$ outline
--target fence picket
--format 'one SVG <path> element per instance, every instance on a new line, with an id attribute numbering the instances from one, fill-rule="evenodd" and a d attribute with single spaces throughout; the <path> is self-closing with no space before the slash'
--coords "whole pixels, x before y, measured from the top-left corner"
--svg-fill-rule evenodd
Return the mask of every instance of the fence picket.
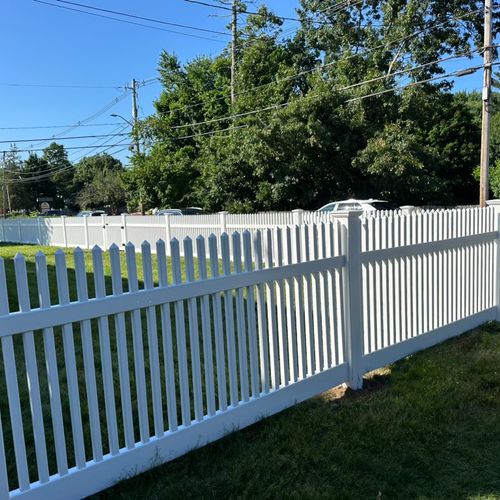
<path id="1" fill-rule="evenodd" d="M 324 361 L 323 358 L 323 345 L 321 327 L 322 323 L 321 304 L 320 279 L 321 278 L 319 273 L 313 273 L 311 276 L 312 308 L 313 316 L 313 328 L 314 332 L 313 336 L 314 340 L 314 370 L 316 374 L 322 371 Z M 316 223 L 310 227 L 309 232 L 311 236 L 310 243 L 310 260 L 318 260 L 319 258 L 318 240 L 319 236 Z"/>
<path id="2" fill-rule="evenodd" d="M 13 438 L 14 450 L 19 487 L 21 491 L 28 490 L 30 485 L 24 433 L 24 424 L 22 416 L 17 375 L 17 369 L 12 336 L 3 336 L 1 339 L 3 360 L 10 418 Z M 10 312 L 8 297 L 4 260 L 0 257 L 0 315 L 6 315 Z"/>
<path id="3" fill-rule="evenodd" d="M 91 324 L 90 320 L 85 320 L 80 322 L 86 388 L 90 425 L 91 433 L 92 453 L 94 461 L 101 461 L 103 457 L 102 442 L 96 379 L 95 369 L 94 352 L 92 337 Z M 83 303 L 88 301 L 88 290 L 84 256 L 83 250 L 77 248 L 74 253 L 75 275 L 78 301 Z"/>
<path id="4" fill-rule="evenodd" d="M 227 410 L 227 398 L 226 377 L 225 360 L 223 332 L 222 309 L 221 297 L 220 293 L 215 293 L 212 298 L 214 323 L 216 362 L 216 369 L 218 389 L 218 397 L 219 409 L 223 411 Z M 217 245 L 217 237 L 213 234 L 209 236 L 209 246 L 210 268 L 212 278 L 217 278 L 219 275 L 219 259 Z"/>
<path id="5" fill-rule="evenodd" d="M 73 328 L 71 324 L 67 324 L 63 326 L 63 346 L 66 372 L 68 387 L 68 392 L 73 440 L 76 464 L 80 469 L 85 467 L 85 453 L 79 391 L 76 364 L 73 332 Z M 62 305 L 69 303 L 69 293 L 65 254 L 60 249 L 55 253 L 56 274 L 57 286 L 58 290 L 59 304 Z"/>
<path id="6" fill-rule="evenodd" d="M 124 428 L 125 446 L 129 449 L 133 449 L 135 445 L 130 382 L 128 354 L 126 325 L 124 313 L 115 314 L 115 325 L 118 360 L 118 366 L 120 386 L 120 395 L 122 410 L 122 415 Z M 123 289 L 119 247 L 115 243 L 109 247 L 109 254 L 113 295 L 118 296 L 123 295 Z"/>
<path id="7" fill-rule="evenodd" d="M 181 409 L 182 423 L 185 427 L 191 425 L 191 409 L 187 355 L 184 306 L 183 300 L 179 300 L 174 303 L 175 317 L 176 335 L 179 370 L 179 388 L 181 400 Z M 173 284 L 182 284 L 180 249 L 178 240 L 174 238 L 170 241 Z"/>
<path id="8" fill-rule="evenodd" d="M 223 292 L 224 302 L 224 312 L 226 332 L 226 342 L 228 365 L 230 396 L 230 400 L 232 407 L 237 406 L 239 401 L 238 394 L 238 380 L 236 362 L 236 352 L 235 331 L 234 318 L 233 295 L 231 290 Z M 229 237 L 227 233 L 223 232 L 221 236 L 221 255 L 223 276 L 231 276 L 230 259 Z"/>
<path id="9" fill-rule="evenodd" d="M 49 479 L 48 462 L 42 408 L 41 403 L 40 388 L 34 336 L 33 331 L 29 331 L 22 334 L 26 370 L 27 382 L 29 389 L 29 394 L 33 431 L 35 443 L 35 448 L 38 476 L 41 483 L 46 483 Z M 27 312 L 31 310 L 25 257 L 19 253 L 14 258 L 14 263 L 19 307 L 21 312 Z"/>
<path id="10" fill-rule="evenodd" d="M 48 381 L 50 387 L 49 396 L 52 420 L 52 426 L 58 475 L 65 475 L 68 471 L 68 465 L 62 411 L 59 378 L 55 345 L 53 328 L 45 328 L 43 332 L 45 361 Z M 40 308 L 50 308 L 51 306 L 47 266 L 45 254 L 41 252 L 37 252 L 35 259 L 38 291 Z"/>
<path id="11" fill-rule="evenodd" d="M 153 409 L 154 428 L 156 437 L 161 437 L 164 432 L 164 426 L 162 404 L 162 396 L 160 378 L 160 367 L 157 328 L 156 311 L 155 307 L 148 307 L 146 310 L 146 317 L 148 337 L 149 367 L 150 374 Z M 145 240 L 141 245 L 142 261 L 144 281 L 144 289 L 150 290 L 154 289 L 151 253 L 151 245 Z"/>
<path id="12" fill-rule="evenodd" d="M 295 309 L 296 317 L 295 315 L 297 338 L 298 380 L 305 378 L 307 372 L 305 338 L 304 297 L 304 282 L 302 276 L 294 277 L 295 297 Z M 301 251 L 302 251 L 300 226 L 295 225 L 293 229 L 293 262 L 298 263 L 302 262 L 302 258 Z"/>
<path id="13" fill-rule="evenodd" d="M 265 299 L 264 284 L 257 284 L 257 306 L 258 324 L 259 346 L 260 371 L 261 383 L 261 392 L 268 393 L 270 389 L 269 370 L 269 349 L 266 310 L 266 303 Z M 263 269 L 262 245 L 261 232 L 262 231 L 258 230 L 254 233 L 254 249 L 255 265 L 257 270 Z"/>
<path id="14" fill-rule="evenodd" d="M 200 353 L 198 333 L 198 312 L 197 299 L 193 298 L 188 300 L 188 313 L 189 329 L 190 345 L 191 367 L 193 386 L 194 411 L 195 419 L 199 422 L 203 420 L 203 401 L 201 375 L 201 368 Z M 193 250 L 191 238 L 187 237 L 184 241 L 184 250 L 186 273 L 186 283 L 195 281 L 194 273 Z"/>
<path id="15" fill-rule="evenodd" d="M 314 342 L 313 338 L 314 332 L 312 302 L 312 290 L 311 277 L 307 274 L 303 276 L 304 288 L 303 287 L 304 297 L 305 335 L 305 348 L 307 376 L 310 376 L 314 374 L 315 361 L 314 358 Z M 301 227 L 301 252 L 302 262 L 306 262 L 310 260 L 309 251 L 309 228 L 306 224 Z"/>
<path id="16" fill-rule="evenodd" d="M 297 352 L 297 337 L 295 319 L 295 306 L 294 283 L 294 279 L 285 280 L 286 285 L 285 289 L 286 297 L 286 328 L 288 336 L 287 339 L 288 348 L 289 368 L 290 382 L 296 382 L 297 380 L 298 367 Z M 293 262 L 293 252 L 291 234 L 291 230 L 288 225 L 285 229 L 285 235 L 284 239 L 285 245 L 285 264 L 290 266 Z"/>
<path id="17" fill-rule="evenodd" d="M 136 386 L 137 408 L 139 419 L 139 430 L 141 442 L 145 443 L 149 441 L 150 437 L 148 411 L 148 401 L 146 389 L 146 380 L 144 358 L 144 350 L 141 317 L 140 310 L 131 310 L 131 323 L 134 358 L 134 365 Z M 129 242 L 125 247 L 128 281 L 128 288 L 129 292 L 138 292 L 138 287 L 137 269 L 135 248 L 133 244 Z"/>
<path id="18" fill-rule="evenodd" d="M 279 356 L 280 386 L 286 386 L 289 382 L 289 369 L 287 337 L 286 329 L 287 325 L 285 298 L 285 288 L 283 280 L 278 280 L 276 288 L 277 320 L 277 329 Z M 275 263 L 278 268 L 284 266 L 283 255 L 283 236 L 281 228 L 275 228 L 273 232 L 273 244 L 275 251 Z"/>
<path id="19" fill-rule="evenodd" d="M 238 360 L 240 379 L 241 397 L 242 401 L 247 402 L 249 398 L 248 371 L 248 352 L 245 325 L 244 297 L 242 288 L 236 289 L 236 319 L 238 339 Z M 237 275 L 243 273 L 241 254 L 241 238 L 239 232 L 233 232 L 232 238 L 234 270 Z"/>
<path id="20" fill-rule="evenodd" d="M 160 306 L 161 320 L 162 342 L 164 361 L 164 372 L 166 392 L 167 412 L 168 424 L 170 432 L 175 432 L 178 428 L 178 422 L 174 364 L 171 317 L 169 303 L 165 303 Z M 164 241 L 160 239 L 156 244 L 157 263 L 158 267 L 159 285 L 161 288 L 165 288 L 169 285 L 167 267 L 166 246 Z"/>
<path id="21" fill-rule="evenodd" d="M 215 392 L 213 366 L 213 354 L 211 334 L 210 313 L 209 297 L 205 295 L 201 297 L 201 314 L 203 342 L 203 353 L 205 373 L 205 381 L 207 408 L 207 415 L 212 417 L 215 413 Z M 208 280 L 207 271 L 207 262 L 205 240 L 202 236 L 198 236 L 196 242 L 198 265 L 199 279 L 203 281 Z"/>
<path id="22" fill-rule="evenodd" d="M 114 389 L 110 339 L 108 317 L 106 314 L 97 318 L 101 359 L 104 395 L 109 448 L 112 455 L 119 454 L 119 446 L 115 398 Z M 106 296 L 105 281 L 102 250 L 98 247 L 92 248 L 92 254 L 94 277 L 94 285 L 96 298 L 102 298 Z"/>
<path id="23" fill-rule="evenodd" d="M 254 398 L 258 397 L 260 393 L 259 377 L 258 354 L 257 329 L 255 314 L 255 296 L 254 287 L 246 287 L 247 299 L 247 314 L 249 345 L 250 373 L 250 377 L 252 396 Z M 245 272 L 249 273 L 253 271 L 252 260 L 252 235 L 248 230 L 243 232 L 243 250 L 244 256 Z"/>
<path id="24" fill-rule="evenodd" d="M 269 357 L 270 363 L 270 384 L 273 389 L 278 389 L 280 377 L 277 331 L 276 298 L 275 283 L 271 281 L 266 283 L 265 287 L 266 291 L 266 298 L 268 325 Z M 264 264 L 267 269 L 274 267 L 274 262 L 272 234 L 271 229 L 264 229 Z"/>

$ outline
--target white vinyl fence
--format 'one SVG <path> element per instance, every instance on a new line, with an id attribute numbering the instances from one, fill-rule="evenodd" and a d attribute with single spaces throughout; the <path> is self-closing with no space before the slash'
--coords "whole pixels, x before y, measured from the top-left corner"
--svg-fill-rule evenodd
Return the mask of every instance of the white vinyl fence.
<path id="1" fill-rule="evenodd" d="M 0 330 L 2 361 L 0 376 L 1 401 L 0 456 L 0 498 L 80 498 L 99 491 L 128 476 L 170 460 L 342 383 L 361 388 L 363 374 L 498 317 L 499 296 L 498 263 L 499 228 L 496 208 L 453 210 L 365 217 L 353 211 L 326 222 L 251 231 L 170 242 L 170 259 L 163 241 L 156 242 L 154 257 L 149 243 L 142 243 L 140 258 L 144 279 L 139 283 L 135 245 L 125 245 L 126 273 L 117 244 L 104 253 L 97 246 L 91 251 L 92 267 L 85 266 L 85 253 L 77 248 L 72 257 L 76 272 L 68 274 L 66 254 L 58 250 L 53 269 L 42 252 L 37 254 L 34 268 L 19 254 L 11 267 L 0 260 Z M 16 284 L 18 308 L 9 304 L 7 285 L 7 272 Z M 111 279 L 105 279 L 104 263 L 110 262 Z M 158 270 L 158 284 L 153 280 L 155 262 Z"/>
<path id="2" fill-rule="evenodd" d="M 206 238 L 213 234 L 220 239 L 221 234 L 250 230 L 325 222 L 332 220 L 332 214 L 299 210 L 289 212 L 274 212 L 251 214 L 230 214 L 224 211 L 216 214 L 181 216 L 130 216 L 126 215 L 118 216 L 82 217 L 28 218 L 0 219 L 0 242 L 25 243 L 74 248 L 90 249 L 96 245 L 106 249 L 114 243 L 123 250 L 129 241 L 139 249 L 143 241 L 154 242 L 161 239 L 167 242 L 174 238 L 180 241 L 187 237 L 194 239 L 200 235 Z M 376 211 L 371 216 L 388 216 L 389 211 Z M 404 213 L 403 209 L 394 213 Z"/>

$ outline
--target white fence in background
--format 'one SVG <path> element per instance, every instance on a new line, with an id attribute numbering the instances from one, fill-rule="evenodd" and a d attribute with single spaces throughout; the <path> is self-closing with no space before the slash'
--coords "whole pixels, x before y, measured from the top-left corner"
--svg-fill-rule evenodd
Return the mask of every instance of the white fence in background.
<path id="1" fill-rule="evenodd" d="M 80 498 L 104 489 L 120 479 L 165 462 L 344 382 L 355 388 L 361 387 L 363 374 L 498 317 L 500 301 L 498 273 L 499 218 L 495 208 L 454 210 L 359 218 L 359 213 L 340 214 L 330 221 L 211 237 L 170 241 L 170 260 L 163 241 L 157 242 L 155 258 L 148 243 L 141 244 L 144 284 L 139 284 L 134 244 L 125 245 L 127 287 L 125 291 L 119 248 L 114 244 L 106 255 L 98 248 L 92 249 L 92 269 L 86 267 L 82 249 L 74 252 L 76 291 L 70 289 L 65 254 L 58 250 L 53 274 L 42 252 L 36 255 L 36 268 L 30 273 L 23 255 L 13 259 L 19 310 L 9 310 L 5 265 L 0 259 L 0 333 L 3 364 L 1 374 L 7 397 L 1 398 L 0 459 L 0 498 Z M 111 283 L 106 284 L 103 261 L 110 259 Z M 30 288 L 37 289 L 38 303 L 30 303 Z M 153 257 L 158 267 L 158 285 L 153 282 Z M 57 303 L 52 304 L 50 289 L 57 289 Z M 194 247 L 202 258 L 193 259 Z"/>
<path id="2" fill-rule="evenodd" d="M 115 243 L 123 250 L 129 241 L 139 248 L 143 241 L 157 241 L 161 239 L 167 242 L 174 238 L 180 241 L 187 237 L 194 239 L 200 235 L 208 238 L 212 233 L 219 238 L 224 232 L 228 233 L 293 225 L 301 225 L 305 223 L 328 223 L 331 219 L 331 214 L 298 210 L 290 212 L 275 212 L 252 214 L 230 214 L 224 211 L 216 214 L 181 216 L 127 216 L 73 217 L 0 219 L 0 241 L 5 242 L 36 244 L 69 248 L 91 249 L 95 245 L 106 248 Z M 393 212 L 385 211 L 376 211 L 371 216 L 387 216 Z M 393 213 L 402 213 L 405 211 L 401 210 Z"/>

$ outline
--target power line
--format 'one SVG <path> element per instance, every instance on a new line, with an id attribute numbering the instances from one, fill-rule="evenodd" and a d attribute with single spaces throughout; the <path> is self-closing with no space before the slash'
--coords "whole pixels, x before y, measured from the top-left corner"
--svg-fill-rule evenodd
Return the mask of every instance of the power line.
<path id="1" fill-rule="evenodd" d="M 109 138 L 104 140 L 103 139 L 99 139 L 95 141 L 94 141 L 89 145 L 96 145 L 94 144 L 102 145 L 106 145 L 113 140 L 113 136 Z M 120 133 L 124 131 L 125 129 L 129 127 L 129 126 L 130 125 L 126 124 L 124 125 L 120 125 L 111 132 L 116 133 Z M 97 149 L 88 151 L 83 155 L 77 158 L 77 159 L 74 158 L 70 161 L 76 162 L 81 161 L 79 160 L 85 156 L 87 156 L 95 151 L 100 148 L 95 148 Z M 79 151 L 75 151 L 72 153 L 70 153 L 70 156 L 75 155 L 79 155 Z"/>
<path id="2" fill-rule="evenodd" d="M 232 11 L 232 8 L 227 6 L 214 4 L 206 2 L 195 0 L 184 0 L 185 2 L 190 3 L 197 4 L 209 7 L 216 8 L 220 10 Z M 256 15 L 265 17 L 268 15 L 258 12 L 247 11 L 239 10 L 237 14 L 252 15 Z M 300 19 L 271 14 L 275 17 L 279 19 L 286 20 L 296 21 L 300 22 Z"/>
<path id="3" fill-rule="evenodd" d="M 219 132 L 231 131 L 249 127 L 247 126 L 249 125 L 239 125 L 241 126 L 237 126 L 229 127 L 224 129 L 220 129 L 207 132 L 199 133 L 179 137 L 175 137 L 171 139 L 174 140 L 182 140 L 204 136 L 213 135 Z"/>
<path id="4" fill-rule="evenodd" d="M 360 0 L 351 3 L 345 1 L 338 4 L 319 11 L 316 13 L 324 13 L 330 10 L 333 10 L 333 13 L 336 13 L 346 9 L 346 8 L 354 6 L 363 2 L 365 0 Z M 210 7 L 215 8 L 222 10 L 231 11 L 232 8 L 224 5 L 220 5 L 202 1 L 198 0 L 184 0 L 185 2 L 190 3 L 197 4 Z M 250 15 L 255 15 L 265 17 L 268 15 L 257 11 L 249 11 L 239 10 L 237 14 Z M 274 17 L 283 20 L 287 20 L 297 22 L 302 22 L 302 19 L 270 14 Z M 322 24 L 325 22 L 316 21 Z M 63 0 L 56 0 L 61 1 Z"/>
<path id="5" fill-rule="evenodd" d="M 76 6 L 98 11 L 117 15 L 156 23 L 166 25 L 188 29 L 197 31 L 223 35 L 228 35 L 228 33 L 214 30 L 197 27 L 195 26 L 169 22 L 162 20 L 135 15 L 118 11 L 111 10 L 105 9 L 65 0 L 55 0 L 57 2 Z"/>
<path id="6" fill-rule="evenodd" d="M 58 139 L 62 137 L 76 129 L 81 126 L 97 118 L 108 111 L 127 96 L 130 93 L 126 89 L 122 94 L 106 104 L 106 105 L 96 112 L 59 133 L 53 136 L 50 140 L 51 141 L 54 139 Z M 41 144 L 48 141 L 38 141 L 32 145 Z"/>
<path id="7" fill-rule="evenodd" d="M 426 79 L 417 81 L 371 93 L 347 99 L 345 102 L 349 103 L 365 99 L 370 97 L 374 97 L 388 93 L 395 92 L 407 88 L 439 80 L 450 77 L 458 77 L 475 73 L 475 72 L 484 67 L 480 65 L 466 68 L 456 71 Z M 177 137 L 178 140 L 191 138 L 203 135 L 210 135 L 215 134 L 219 131 L 223 131 L 240 128 L 248 128 L 250 125 L 241 125 L 243 126 L 233 127 L 226 129 L 215 130 L 201 134 L 194 134 L 190 136 Z M 282 104 L 268 107 L 248 113 L 257 114 L 257 113 L 274 109 L 285 108 L 298 100 L 294 100 Z M 305 99 L 315 96 L 313 95 L 307 95 L 302 98 Z M 500 65 L 500 61 L 492 64 L 492 66 L 496 66 Z"/>
<path id="8" fill-rule="evenodd" d="M 50 88 L 63 88 L 86 89 L 121 89 L 121 86 L 109 86 L 87 85 L 82 85 L 78 84 L 74 85 L 70 84 L 35 84 L 13 83 L 7 83 L 3 84 L 0 84 L 1 86 L 12 87 L 27 87 Z"/>
<path id="9" fill-rule="evenodd" d="M 67 128 L 75 126 L 74 125 L 67 125 L 54 125 L 32 126 L 26 126 L 4 127 L 0 127 L 0 130 L 27 130 L 46 129 Z M 116 121 L 111 123 L 86 124 L 79 125 L 79 127 L 97 127 L 116 126 Z"/>
<path id="10" fill-rule="evenodd" d="M 120 134 L 109 134 L 93 135 L 73 136 L 65 137 L 58 140 L 69 140 L 82 139 L 103 138 L 113 136 L 121 136 L 130 135 L 127 133 L 122 133 Z M 11 143 L 13 144 L 21 142 L 21 143 L 26 142 L 41 142 L 50 141 L 57 138 L 55 136 L 50 138 L 25 139 L 7 140 L 0 140 L 0 144 Z"/>
<path id="11" fill-rule="evenodd" d="M 425 67 L 458 58 L 464 57 L 478 51 L 477 50 L 463 54 L 451 56 L 433 61 L 397 72 L 380 76 L 344 87 L 333 89 L 335 91 L 340 92 L 352 89 L 364 85 L 407 73 L 409 73 Z M 208 124 L 245 117 L 274 109 L 285 107 L 293 101 L 289 101 L 286 103 L 273 105 L 263 108 L 249 111 L 237 114 L 230 115 L 225 117 L 221 117 L 194 123 L 190 123 L 174 126 L 171 128 L 175 130 Z"/>
<path id="12" fill-rule="evenodd" d="M 88 146 L 73 146 L 65 147 L 66 150 L 83 149 L 87 149 L 99 147 L 106 147 L 105 145 L 101 146 L 94 146 L 90 145 Z M 38 152 L 43 151 L 47 148 L 37 148 L 35 149 L 32 148 L 28 149 L 15 149 L 15 152 L 19 153 L 22 152 Z M 11 150 L 0 150 L 0 153 L 4 153 L 2 152 L 8 153 L 13 151 Z M 119 143 L 114 145 L 120 145 L 120 143 Z"/>
<path id="13" fill-rule="evenodd" d="M 200 39 L 218 42 L 221 43 L 225 43 L 224 41 L 213 38 L 206 37 L 189 33 L 182 32 L 145 24 L 109 16 L 105 15 L 65 6 L 51 3 L 40 0 L 32 0 L 35 2 L 53 7 L 77 12 L 82 13 L 93 16 L 115 21 L 129 24 L 143 27 L 160 31 L 172 33 L 190 37 Z"/>
<path id="14" fill-rule="evenodd" d="M 368 54 L 378 49 L 388 48 L 396 43 L 405 41 L 415 37 L 431 29 L 442 27 L 447 24 L 451 20 L 460 20 L 482 11 L 482 9 L 478 9 L 465 13 L 459 16 L 453 16 L 450 20 L 432 25 L 394 40 L 388 43 L 383 43 L 355 54 L 352 54 L 339 60 L 333 61 L 329 63 L 324 63 L 313 68 L 296 73 L 296 74 L 285 77 L 241 91 L 235 93 L 235 97 L 248 94 L 261 89 L 265 88 L 269 86 L 294 80 L 299 77 L 310 73 L 317 72 L 345 61 Z M 181 112 L 201 106 L 209 102 L 214 102 L 226 99 L 229 95 L 228 91 L 226 95 L 210 98 L 199 102 L 179 108 L 175 108 L 163 114 L 172 114 L 177 112 Z"/>

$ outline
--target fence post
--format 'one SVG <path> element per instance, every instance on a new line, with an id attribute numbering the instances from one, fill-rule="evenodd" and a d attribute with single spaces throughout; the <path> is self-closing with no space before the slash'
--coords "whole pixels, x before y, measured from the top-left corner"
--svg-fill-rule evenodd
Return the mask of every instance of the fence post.
<path id="1" fill-rule="evenodd" d="M 102 214 L 101 217 L 102 225 L 103 245 L 103 250 L 106 250 L 107 248 L 107 236 L 106 229 L 107 223 L 106 219 L 107 215 L 106 214 Z"/>
<path id="2" fill-rule="evenodd" d="M 19 243 L 21 243 L 23 242 L 22 237 L 22 232 L 21 221 L 19 218 L 17 222 L 18 226 L 18 231 Z"/>
<path id="3" fill-rule="evenodd" d="M 61 218 L 62 222 L 63 238 L 63 245 L 66 249 L 68 247 L 67 234 L 66 220 L 66 216 L 62 214 Z"/>
<path id="4" fill-rule="evenodd" d="M 127 220 L 127 215 L 122 213 L 121 217 L 122 221 L 121 226 L 121 230 L 122 246 L 125 247 L 128 242 Z"/>
<path id="5" fill-rule="evenodd" d="M 404 216 L 405 215 L 409 215 L 413 212 L 415 211 L 415 206 L 407 205 L 405 206 L 401 206 L 400 209 Z"/>
<path id="6" fill-rule="evenodd" d="M 363 339 L 363 296 L 361 256 L 361 219 L 362 211 L 353 210 L 348 212 L 341 212 L 334 215 L 341 222 L 345 229 L 342 236 L 342 253 L 346 258 L 346 265 L 343 292 L 345 299 L 345 342 L 346 360 L 349 365 L 349 378 L 347 385 L 352 389 L 361 389 L 363 384 L 363 369 L 362 360 L 364 352 Z"/>
<path id="7" fill-rule="evenodd" d="M 170 242 L 172 238 L 171 229 L 171 214 L 166 214 L 164 215 L 165 221 L 165 244 L 167 257 L 171 255 L 170 250 Z"/>
<path id="8" fill-rule="evenodd" d="M 304 211 L 301 209 L 294 209 L 293 211 L 292 209 L 293 220 L 293 224 L 298 226 L 303 225 L 304 221 Z"/>
<path id="9" fill-rule="evenodd" d="M 42 245 L 42 235 L 41 218 L 37 216 L 38 239 L 39 237 L 38 244 L 41 245 Z"/>
<path id="10" fill-rule="evenodd" d="M 487 205 L 493 208 L 495 215 L 495 225 L 497 233 L 495 244 L 494 272 L 495 280 L 495 294 L 496 316 L 496 320 L 500 322 L 500 199 L 486 201 Z"/>
<path id="11" fill-rule="evenodd" d="M 220 222 L 221 234 L 226 233 L 227 233 L 227 211 L 221 211 L 220 213 L 219 211 Z"/>
<path id="12" fill-rule="evenodd" d="M 87 250 L 90 249 L 89 240 L 89 234 L 88 221 L 88 217 L 86 216 L 83 217 L 84 223 L 84 237 L 85 247 Z"/>

